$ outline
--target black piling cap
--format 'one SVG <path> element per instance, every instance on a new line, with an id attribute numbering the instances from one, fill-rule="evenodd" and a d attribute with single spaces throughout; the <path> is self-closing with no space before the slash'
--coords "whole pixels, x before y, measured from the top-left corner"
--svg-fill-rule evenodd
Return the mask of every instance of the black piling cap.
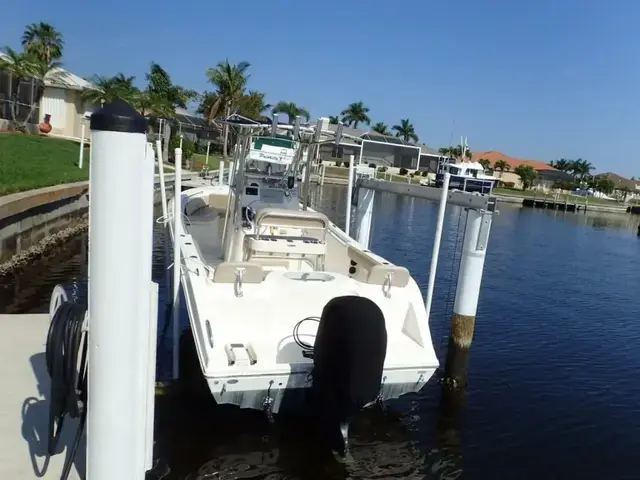
<path id="1" fill-rule="evenodd" d="M 131 133 L 146 133 L 147 129 L 147 119 L 133 108 L 133 107 L 123 100 L 116 100 L 115 102 L 107 104 L 91 115 L 90 128 L 92 130 Z"/>

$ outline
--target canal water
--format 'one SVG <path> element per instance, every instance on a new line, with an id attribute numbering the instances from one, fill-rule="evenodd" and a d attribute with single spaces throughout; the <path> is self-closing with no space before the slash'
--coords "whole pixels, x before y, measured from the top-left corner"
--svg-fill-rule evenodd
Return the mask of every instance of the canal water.
<path id="1" fill-rule="evenodd" d="M 462 392 L 442 392 L 435 378 L 419 393 L 392 402 L 390 412 L 365 412 L 353 426 L 351 457 L 344 462 L 322 452 L 303 424 L 268 426 L 261 414 L 181 405 L 160 397 L 158 403 L 157 447 L 173 471 L 170 478 L 195 480 L 232 479 L 571 479 L 640 479 L 640 384 L 636 381 L 640 366 L 640 238 L 636 237 L 638 217 L 589 213 L 579 214 L 515 208 L 505 204 L 493 221 L 469 368 L 469 387 Z M 395 263 L 408 266 L 422 288 L 426 287 L 437 205 L 421 200 L 387 194 L 376 196 L 372 249 Z M 0 287 L 0 311 L 8 313 L 47 312 L 53 285 L 86 279 L 86 238 L 77 238 L 13 278 L 4 278 Z M 466 213 L 457 207 L 448 207 L 431 323 L 431 334 L 441 360 L 444 356 Z M 345 188 L 327 186 L 314 192 L 314 206 L 342 225 L 344 216 Z M 162 238 L 156 235 L 153 278 L 161 284 L 161 296 L 166 295 Z M 168 349 L 159 348 L 161 374 L 167 370 Z"/>

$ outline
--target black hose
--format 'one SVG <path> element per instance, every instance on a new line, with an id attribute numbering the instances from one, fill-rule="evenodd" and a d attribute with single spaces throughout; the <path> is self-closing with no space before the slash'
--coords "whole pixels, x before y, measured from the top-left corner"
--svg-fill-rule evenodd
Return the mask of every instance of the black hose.
<path id="1" fill-rule="evenodd" d="M 312 358 L 314 349 L 313 345 L 307 343 L 303 341 L 300 337 L 299 330 L 302 324 L 306 321 L 311 321 L 320 322 L 320 318 L 312 316 L 313 317 L 307 317 L 301 320 L 295 324 L 292 335 L 295 342 L 302 350 L 303 357 Z"/>
<path id="2" fill-rule="evenodd" d="M 46 345 L 46 363 L 51 382 L 50 404 L 48 434 L 48 455 L 55 455 L 66 416 L 73 418 L 79 418 L 79 423 L 74 441 L 67 456 L 60 479 L 67 480 L 86 424 L 87 409 L 87 335 L 83 330 L 83 326 L 86 309 L 72 302 L 65 302 L 59 306 L 54 315 L 49 328 Z"/>

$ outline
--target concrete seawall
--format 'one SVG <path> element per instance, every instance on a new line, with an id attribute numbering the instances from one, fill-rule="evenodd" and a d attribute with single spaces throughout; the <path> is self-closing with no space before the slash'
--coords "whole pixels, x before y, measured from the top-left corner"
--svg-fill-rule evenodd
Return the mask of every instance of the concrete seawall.
<path id="1" fill-rule="evenodd" d="M 88 226 L 89 182 L 85 181 L 43 188 L 0 197 L 0 277 L 22 267 L 30 261 L 72 237 L 85 231 Z M 173 185 L 175 175 L 169 174 L 165 176 L 168 186 Z M 156 201 L 159 201 L 159 178 L 156 174 Z M 189 174 L 184 177 L 189 178 L 193 174 Z"/>

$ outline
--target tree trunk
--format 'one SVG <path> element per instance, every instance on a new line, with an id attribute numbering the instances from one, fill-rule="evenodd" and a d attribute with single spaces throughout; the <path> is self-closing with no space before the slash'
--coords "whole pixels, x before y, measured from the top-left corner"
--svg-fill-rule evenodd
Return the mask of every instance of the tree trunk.
<path id="1" fill-rule="evenodd" d="M 224 135 L 223 152 L 223 156 L 226 161 L 228 158 L 228 143 L 229 125 L 225 123 L 224 128 Z M 230 115 L 230 111 L 231 109 L 229 104 L 228 103 L 225 107 L 225 119 L 227 119 Z"/>

